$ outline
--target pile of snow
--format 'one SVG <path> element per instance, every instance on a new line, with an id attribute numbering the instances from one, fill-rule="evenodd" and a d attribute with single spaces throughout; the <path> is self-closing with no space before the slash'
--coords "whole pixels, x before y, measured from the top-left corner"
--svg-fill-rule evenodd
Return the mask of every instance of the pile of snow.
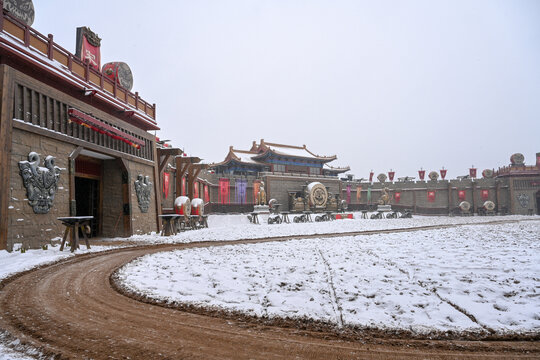
<path id="1" fill-rule="evenodd" d="M 538 288 L 540 269 L 540 221 L 522 221 L 509 224 L 474 225 L 434 230 L 325 239 L 308 239 L 246 245 L 234 245 L 159 253 L 143 257 L 123 267 L 118 273 L 123 285 L 149 297 L 170 302 L 179 302 L 245 312 L 257 316 L 310 318 L 334 323 L 338 326 L 363 326 L 413 331 L 419 333 L 435 331 L 478 331 L 493 330 L 499 333 L 527 333 L 540 331 L 540 306 Z M 300 231 L 296 226 L 244 226 L 244 234 L 222 233 L 220 238 L 254 237 L 250 229 L 268 229 L 274 236 L 278 230 L 290 228 L 292 233 Z M 368 227 L 385 226 L 385 221 L 363 221 L 340 222 L 350 230 L 360 223 Z M 425 224 L 434 218 L 416 218 L 403 221 L 403 226 Z M 477 218 L 436 218 L 438 223 L 465 221 L 477 222 Z M 391 228 L 401 223 L 394 220 L 386 222 Z M 321 225 L 333 225 L 335 233 L 338 221 Z"/>

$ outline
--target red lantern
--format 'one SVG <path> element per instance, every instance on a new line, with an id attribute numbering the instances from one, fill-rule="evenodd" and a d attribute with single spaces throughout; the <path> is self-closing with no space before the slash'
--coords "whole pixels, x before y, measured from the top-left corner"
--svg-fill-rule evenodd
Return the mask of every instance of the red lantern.
<path id="1" fill-rule="evenodd" d="M 487 199 L 488 201 L 489 195 L 489 190 L 485 189 L 483 189 L 482 191 L 481 189 L 481 194 L 482 200 L 486 201 Z"/>
<path id="2" fill-rule="evenodd" d="M 476 178 L 477 170 L 477 169 L 473 167 L 469 169 L 470 173 L 470 177 L 472 178 Z"/>
<path id="3" fill-rule="evenodd" d="M 458 196 L 459 200 L 463 201 L 464 199 L 465 201 L 466 195 L 466 191 L 464 190 L 458 190 Z"/>
<path id="4" fill-rule="evenodd" d="M 394 196 L 396 204 L 397 203 L 399 203 L 400 202 L 401 192 L 396 192 Z"/>
<path id="5" fill-rule="evenodd" d="M 390 181 L 393 181 L 395 173 L 394 171 L 390 171 L 389 173 L 388 171 L 388 176 Z"/>
<path id="6" fill-rule="evenodd" d="M 420 180 L 422 180 L 423 181 L 425 177 L 425 170 L 419 170 L 418 172 Z"/>
<path id="7" fill-rule="evenodd" d="M 443 169 L 440 170 L 440 174 L 442 179 L 444 180 L 447 173 L 447 170 L 443 168 Z"/>
<path id="8" fill-rule="evenodd" d="M 435 197 L 436 191 L 432 190 L 433 191 L 428 191 L 427 194 L 428 200 L 429 202 L 433 202 L 435 201 Z"/>

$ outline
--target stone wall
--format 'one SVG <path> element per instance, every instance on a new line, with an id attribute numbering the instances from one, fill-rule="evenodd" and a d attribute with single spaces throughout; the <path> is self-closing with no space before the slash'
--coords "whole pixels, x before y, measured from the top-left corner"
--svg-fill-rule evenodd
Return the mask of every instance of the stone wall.
<path id="1" fill-rule="evenodd" d="M 160 185 L 158 179 L 157 184 L 154 178 L 154 168 L 151 166 L 136 162 L 128 162 L 130 177 L 129 184 L 130 182 L 131 209 L 132 231 L 134 235 L 139 234 L 145 234 L 157 231 L 156 218 L 156 190 Z M 148 210 L 146 213 L 142 212 L 138 202 L 137 195 L 135 189 L 135 182 L 139 174 L 145 176 L 149 176 L 150 181 L 152 184 L 152 188 L 150 202 Z"/>
<path id="2" fill-rule="evenodd" d="M 14 128 L 12 134 L 12 144 L 10 172 L 8 217 L 8 239 L 7 248 L 11 251 L 15 244 L 21 243 L 26 248 L 37 248 L 49 243 L 53 239 L 63 236 L 64 226 L 58 221 L 56 217 L 69 216 L 69 185 L 68 156 L 74 150 L 75 146 Z M 58 186 L 53 205 L 48 214 L 35 214 L 27 199 L 27 194 L 19 168 L 19 161 L 28 160 L 28 154 L 33 151 L 40 155 L 40 166 L 44 166 L 45 157 L 50 155 L 55 157 L 56 166 L 61 168 Z"/>
<path id="3" fill-rule="evenodd" d="M 382 193 L 382 187 L 388 188 L 392 199 L 391 204 L 399 207 L 408 208 L 418 213 L 435 214 L 448 214 L 453 210 L 458 207 L 459 203 L 464 200 L 470 203 L 474 211 L 478 208 L 483 206 L 484 202 L 489 200 L 495 203 L 497 212 L 508 213 L 509 207 L 507 192 L 509 188 L 505 180 L 492 178 L 490 179 L 477 179 L 430 181 L 388 182 L 384 184 L 378 183 L 365 183 L 343 182 L 342 199 L 347 199 L 346 189 L 347 185 L 351 185 L 351 195 L 350 208 L 364 208 L 372 204 L 376 204 Z M 432 201 L 427 197 L 430 191 L 435 191 L 435 197 Z M 461 200 L 458 195 L 459 190 L 465 191 L 465 198 Z M 357 188 L 362 187 L 360 199 L 357 198 Z M 395 196 L 396 191 L 402 194 L 398 203 Z M 482 190 L 487 190 L 487 198 L 482 197 Z M 368 191 L 371 187 L 371 201 L 368 201 Z"/>

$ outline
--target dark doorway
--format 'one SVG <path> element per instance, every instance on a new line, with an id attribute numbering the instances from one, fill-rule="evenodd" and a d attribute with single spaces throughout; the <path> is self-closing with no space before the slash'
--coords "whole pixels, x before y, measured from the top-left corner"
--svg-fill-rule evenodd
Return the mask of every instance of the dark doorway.
<path id="1" fill-rule="evenodd" d="M 540 189 L 536 194 L 536 200 L 537 214 L 540 215 Z"/>
<path id="2" fill-rule="evenodd" d="M 79 177 L 75 177 L 75 188 L 76 210 L 76 216 L 94 216 L 94 218 L 91 222 L 91 236 L 94 237 L 99 234 L 99 197 L 100 189 L 98 180 Z"/>

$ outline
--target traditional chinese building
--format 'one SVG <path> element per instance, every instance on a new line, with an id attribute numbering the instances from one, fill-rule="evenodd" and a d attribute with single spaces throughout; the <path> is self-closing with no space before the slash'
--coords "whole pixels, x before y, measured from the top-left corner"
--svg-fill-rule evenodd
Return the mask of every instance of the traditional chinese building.
<path id="1" fill-rule="evenodd" d="M 264 184 L 268 199 L 274 198 L 282 205 L 282 209 L 288 208 L 290 194 L 300 192 L 310 182 L 320 182 L 326 186 L 329 192 L 337 195 L 341 194 L 341 183 L 337 175 L 349 171 L 349 167 L 333 167 L 328 164 L 337 159 L 337 155 L 327 156 L 318 155 L 311 151 L 304 145 L 300 146 L 271 143 L 261 139 L 259 143 L 253 141 L 251 148 L 247 150 L 241 150 L 230 147 L 224 161 L 210 165 L 210 171 L 203 172 L 202 176 L 210 185 L 210 199 L 212 203 L 212 210 L 220 212 L 239 211 L 251 211 L 259 185 Z"/>
<path id="2" fill-rule="evenodd" d="M 62 236 L 64 229 L 56 217 L 94 215 L 91 225 L 91 235 L 109 237 L 146 233 L 159 230 L 160 196 L 155 138 L 149 131 L 158 129 L 156 121 L 156 106 L 129 90 L 125 81 L 131 75 L 125 65 L 118 63 L 109 66 L 107 72 L 101 72 L 99 60 L 99 38 L 88 29 L 79 30 L 76 56 L 56 43 L 52 35 L 45 36 L 31 27 L 30 23 L 3 8 L 0 20 L 0 180 L 0 249 L 12 249 L 14 243 L 22 243 L 24 247 L 38 247 Z"/>

